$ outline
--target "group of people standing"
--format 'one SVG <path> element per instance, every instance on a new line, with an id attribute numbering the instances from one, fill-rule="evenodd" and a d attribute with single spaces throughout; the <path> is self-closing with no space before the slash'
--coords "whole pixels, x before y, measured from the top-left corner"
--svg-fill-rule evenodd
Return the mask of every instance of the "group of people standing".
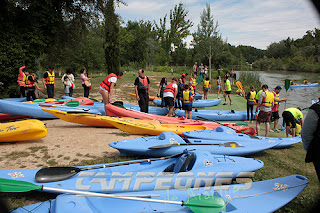
<path id="1" fill-rule="evenodd" d="M 36 99 L 35 90 L 37 89 L 41 92 L 44 88 L 47 92 L 47 98 L 54 98 L 55 89 L 56 83 L 55 84 L 56 76 L 54 71 L 54 67 L 50 65 L 47 71 L 43 74 L 42 78 L 42 82 L 44 87 L 43 89 L 38 86 L 35 73 L 31 73 L 30 69 L 25 66 L 20 67 L 19 70 L 18 80 L 17 81 L 20 88 L 20 97 L 27 97 L 28 101 Z M 72 97 L 73 95 L 73 91 L 75 88 L 75 78 L 73 74 L 73 71 L 70 67 L 62 77 L 61 80 L 64 85 L 64 95 Z M 81 68 L 80 73 L 80 77 L 84 91 L 84 97 L 89 97 L 89 91 L 91 88 L 90 78 L 85 76 L 86 70 Z"/>

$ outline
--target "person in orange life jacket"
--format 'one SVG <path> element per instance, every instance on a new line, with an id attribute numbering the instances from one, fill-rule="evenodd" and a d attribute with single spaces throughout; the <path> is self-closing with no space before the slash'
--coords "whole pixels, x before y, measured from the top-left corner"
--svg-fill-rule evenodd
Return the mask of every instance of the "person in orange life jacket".
<path id="1" fill-rule="evenodd" d="M 218 92 L 217 96 L 218 94 L 218 99 L 220 99 L 219 93 L 220 95 L 221 85 L 220 79 L 219 75 L 216 79 L 217 86 Z"/>
<path id="2" fill-rule="evenodd" d="M 19 72 L 18 79 L 17 81 L 20 88 L 20 97 L 26 97 L 25 86 L 25 79 L 26 75 L 25 75 L 24 71 L 26 68 L 27 67 L 23 66 L 19 68 Z"/>
<path id="3" fill-rule="evenodd" d="M 207 78 L 203 81 L 203 89 L 204 95 L 204 99 L 208 99 L 208 95 L 211 87 L 209 77 L 205 77 Z"/>
<path id="4" fill-rule="evenodd" d="M 55 78 L 54 67 L 50 65 L 48 68 L 48 69 L 49 70 L 44 73 L 42 81 L 44 86 L 44 89 L 47 89 L 48 98 L 53 98 L 54 96 L 55 80 Z"/>
<path id="5" fill-rule="evenodd" d="M 250 117 L 251 122 L 253 122 L 254 115 L 253 114 L 253 109 L 255 100 L 256 92 L 254 89 L 254 85 L 251 85 L 250 87 L 250 91 L 248 92 L 246 96 L 247 102 L 247 119 L 249 122 L 249 113 L 251 113 L 251 117 Z"/>
<path id="6" fill-rule="evenodd" d="M 231 84 L 229 78 L 229 76 L 227 75 L 225 76 L 224 85 L 224 95 L 225 103 L 222 105 L 227 105 L 227 95 L 229 100 L 230 101 L 230 105 L 232 105 L 231 93 Z"/>
<path id="7" fill-rule="evenodd" d="M 273 106 L 271 111 L 272 113 L 271 120 L 274 120 L 274 126 L 273 131 L 270 127 L 270 132 L 274 132 L 274 131 L 279 132 L 281 131 L 277 129 L 277 125 L 280 117 L 279 116 L 279 102 L 286 102 L 287 100 L 287 98 L 280 99 L 279 96 L 279 94 L 282 88 L 280 87 L 282 86 L 276 86 L 273 92 L 274 96 L 274 106 Z"/>
<path id="8" fill-rule="evenodd" d="M 142 112 L 148 113 L 149 97 L 149 86 L 150 82 L 148 77 L 144 75 L 144 71 L 143 69 L 139 69 L 138 72 L 138 76 L 135 80 L 134 85 L 135 85 L 135 89 L 136 99 L 137 99 L 139 104 L 140 110 Z"/>
<path id="9" fill-rule="evenodd" d="M 256 109 L 256 114 L 259 108 L 260 110 L 256 123 L 256 132 L 259 137 L 260 133 L 260 123 L 265 123 L 266 125 L 266 132 L 265 137 L 267 137 L 270 129 L 271 115 L 272 115 L 271 110 L 274 104 L 274 96 L 272 92 L 269 92 L 267 84 L 262 86 L 262 91 L 259 98 Z"/>
<path id="10" fill-rule="evenodd" d="M 103 102 L 105 106 L 105 111 L 106 109 L 106 105 L 112 102 L 113 90 L 113 89 L 116 85 L 118 79 L 119 80 L 123 77 L 123 73 L 122 71 L 118 71 L 115 75 L 115 73 L 111 73 L 100 83 L 99 92 L 101 95 L 103 99 Z"/>
<path id="11" fill-rule="evenodd" d="M 165 106 L 164 105 L 163 92 L 165 89 L 167 85 L 167 78 L 165 77 L 164 76 L 161 80 L 160 84 L 159 85 L 157 96 L 158 97 L 162 98 L 161 99 L 161 107 Z"/>
<path id="12" fill-rule="evenodd" d="M 196 93 L 196 89 L 197 81 L 196 83 L 197 76 L 195 73 L 189 80 L 189 85 L 191 83 L 194 90 L 194 93 Z"/>
<path id="13" fill-rule="evenodd" d="M 175 108 L 179 108 L 181 111 L 182 105 L 182 104 L 180 100 L 180 96 L 184 89 L 183 85 L 184 85 L 181 78 L 178 80 L 177 87 L 178 85 L 178 90 L 175 103 Z"/>
<path id="14" fill-rule="evenodd" d="M 181 76 L 181 77 L 183 84 L 185 84 L 185 80 L 188 75 L 188 73 L 185 73 L 184 75 L 184 72 Z"/>
<path id="15" fill-rule="evenodd" d="M 180 100 L 183 102 L 183 106 L 182 106 L 185 111 L 185 118 L 187 118 L 192 119 L 191 110 L 192 112 L 192 107 L 193 95 L 191 91 L 190 92 L 189 87 L 186 83 L 186 85 L 184 85 L 184 89 L 180 96 Z"/>
<path id="16" fill-rule="evenodd" d="M 27 93 L 27 101 L 31 101 L 31 96 L 33 101 L 34 100 L 36 99 L 35 92 L 35 88 L 36 88 L 41 91 L 44 89 L 39 88 L 37 84 L 35 79 L 34 78 L 33 74 L 30 73 L 28 68 L 25 68 L 24 71 L 26 76 L 25 81 L 25 85 Z"/>
<path id="17" fill-rule="evenodd" d="M 165 90 L 164 91 L 164 97 L 165 105 L 168 107 L 169 111 L 167 115 L 167 116 L 171 116 L 170 117 L 174 115 L 173 108 L 174 110 L 174 104 L 176 101 L 176 99 L 178 91 L 177 80 L 176 78 L 172 78 L 172 82 L 168 84 Z"/>
<path id="18" fill-rule="evenodd" d="M 319 182 L 320 182 L 320 154 L 319 156 L 320 148 L 320 103 L 316 102 L 310 107 L 304 121 L 301 132 L 301 137 L 303 145 L 304 148 L 307 152 L 305 160 L 306 163 L 311 162 L 313 162 Z"/>

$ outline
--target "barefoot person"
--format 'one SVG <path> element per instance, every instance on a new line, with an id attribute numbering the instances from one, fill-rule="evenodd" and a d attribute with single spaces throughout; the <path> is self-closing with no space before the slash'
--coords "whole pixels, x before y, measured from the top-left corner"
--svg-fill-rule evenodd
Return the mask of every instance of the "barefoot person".
<path id="1" fill-rule="evenodd" d="M 112 102 L 113 89 L 116 85 L 118 78 L 119 80 L 123 77 L 123 73 L 122 71 L 118 71 L 116 75 L 115 73 L 110 73 L 100 84 L 99 92 L 102 96 L 104 105 L 105 105 L 105 111 L 106 109 L 106 105 Z"/>
<path id="2" fill-rule="evenodd" d="M 296 132 L 297 126 L 296 128 L 297 120 L 301 121 L 300 122 L 300 125 L 303 126 L 303 115 L 301 111 L 301 108 L 297 107 L 299 108 L 289 108 L 285 109 L 283 113 L 282 114 L 283 119 L 286 124 L 286 135 L 288 138 L 288 134 L 291 134 L 293 138 L 294 137 L 296 136 Z M 290 127 L 291 125 L 291 129 Z"/>
<path id="3" fill-rule="evenodd" d="M 280 117 L 279 116 L 279 102 L 283 102 L 282 101 L 286 102 L 287 100 L 287 98 L 280 99 L 279 94 L 282 88 L 280 87 L 282 86 L 276 86 L 276 87 L 273 92 L 274 96 L 274 106 L 272 108 L 272 115 L 271 119 L 275 120 L 274 121 L 274 127 L 272 131 L 270 127 L 270 132 L 279 132 L 281 131 L 277 129 L 278 122 Z"/>

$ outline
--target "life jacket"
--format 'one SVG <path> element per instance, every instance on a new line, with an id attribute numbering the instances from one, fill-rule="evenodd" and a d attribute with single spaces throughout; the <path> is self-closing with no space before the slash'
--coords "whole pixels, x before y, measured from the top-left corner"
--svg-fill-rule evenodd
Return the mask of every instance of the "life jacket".
<path id="1" fill-rule="evenodd" d="M 186 103 L 191 103 L 192 101 L 192 96 L 190 96 L 190 92 L 192 91 L 189 90 L 185 91 L 184 89 L 183 94 L 183 102 Z"/>
<path id="2" fill-rule="evenodd" d="M 291 79 L 290 81 L 290 85 L 293 85 L 293 81 Z"/>
<path id="3" fill-rule="evenodd" d="M 29 77 L 33 78 L 31 79 L 34 80 L 34 79 L 33 75 L 28 74 L 30 75 L 26 76 L 25 81 L 25 87 L 34 87 L 34 82 L 29 80 Z"/>
<path id="4" fill-rule="evenodd" d="M 17 82 L 19 83 L 19 86 L 24 86 L 25 82 L 26 75 L 22 72 L 23 73 L 19 73 Z"/>
<path id="5" fill-rule="evenodd" d="M 250 95 L 248 101 L 255 101 L 256 93 L 256 91 L 250 91 Z"/>
<path id="6" fill-rule="evenodd" d="M 262 101 L 261 105 L 268 107 L 271 107 L 272 105 L 273 99 L 274 101 L 274 96 L 272 92 L 264 92 L 266 93 L 266 97 L 263 98 Z"/>
<path id="7" fill-rule="evenodd" d="M 261 93 L 264 91 L 261 90 L 259 91 L 257 92 L 259 93 L 257 93 L 255 98 L 258 103 L 258 101 L 259 100 Z"/>
<path id="8" fill-rule="evenodd" d="M 317 128 L 315 132 L 314 133 L 313 138 L 308 148 L 305 160 L 305 162 L 316 162 L 320 160 L 319 150 L 320 148 L 320 142 L 319 144 L 320 138 L 320 103 L 318 102 L 314 104 L 308 109 L 311 109 L 315 111 L 318 115 L 318 119 Z"/>
<path id="9" fill-rule="evenodd" d="M 195 96 L 194 88 L 192 87 L 189 88 L 189 89 L 193 96 Z"/>
<path id="10" fill-rule="evenodd" d="M 165 89 L 164 92 L 171 92 L 174 96 L 175 94 L 175 88 L 173 86 L 174 82 L 173 84 L 172 82 L 168 84 Z"/>
<path id="11" fill-rule="evenodd" d="M 227 79 L 226 82 L 226 91 L 231 91 L 231 84 L 229 79 Z"/>
<path id="12" fill-rule="evenodd" d="M 111 82 L 107 81 L 110 79 L 108 78 L 114 77 L 118 78 L 116 74 L 114 73 L 110 73 L 100 84 L 101 87 L 105 89 L 109 92 L 110 92 L 110 90 Z"/>
<path id="13" fill-rule="evenodd" d="M 163 93 L 167 85 L 168 84 L 164 83 L 162 85 L 161 83 L 160 93 L 160 97 L 164 96 L 163 95 Z"/>
<path id="14" fill-rule="evenodd" d="M 204 83 L 203 88 L 209 88 L 210 81 L 209 80 L 205 80 Z"/>
<path id="15" fill-rule="evenodd" d="M 220 80 L 217 80 L 217 84 L 219 87 L 220 83 Z"/>
<path id="16" fill-rule="evenodd" d="M 274 97 L 278 99 L 279 99 L 279 94 L 276 94 L 273 90 Z M 279 102 L 276 102 L 275 100 L 274 105 L 279 105 Z"/>
<path id="17" fill-rule="evenodd" d="M 304 84 L 307 84 L 307 80 L 304 80 Z"/>
<path id="18" fill-rule="evenodd" d="M 189 82 L 192 81 L 192 86 L 195 87 L 196 85 L 196 79 L 195 78 L 191 78 L 190 77 Z"/>
<path id="19" fill-rule="evenodd" d="M 141 78 L 139 75 L 138 79 L 139 77 L 139 81 L 138 88 L 136 89 L 140 90 L 144 89 L 147 90 L 149 86 L 147 76 L 144 76 L 144 78 Z"/>
<path id="20" fill-rule="evenodd" d="M 48 71 L 47 70 L 48 77 L 46 79 L 46 84 L 54 84 L 55 80 L 55 74 L 53 71 L 52 74 Z"/>

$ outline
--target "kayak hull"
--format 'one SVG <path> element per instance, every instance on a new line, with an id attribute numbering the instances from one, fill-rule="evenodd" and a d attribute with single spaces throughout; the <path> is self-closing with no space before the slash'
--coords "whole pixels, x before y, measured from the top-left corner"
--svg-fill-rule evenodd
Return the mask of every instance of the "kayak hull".
<path id="1" fill-rule="evenodd" d="M 315 83 L 311 84 L 304 84 L 294 85 L 290 85 L 290 89 L 297 88 L 303 88 L 314 87 L 318 87 L 318 83 Z"/>
<path id="2" fill-rule="evenodd" d="M 47 129 L 44 123 L 38 120 L 34 119 L 30 119 L 26 120 L 20 121 L 5 123 L 1 123 L 0 126 L 0 142 L 6 142 L 25 141 L 32 140 L 42 138 L 46 136 L 47 134 Z"/>
<path id="3" fill-rule="evenodd" d="M 197 100 L 192 103 L 192 107 L 209 107 L 219 105 L 221 103 L 221 99 L 208 99 L 204 100 Z M 153 103 L 157 106 L 161 106 L 161 99 L 157 99 L 153 100 Z"/>
<path id="4" fill-rule="evenodd" d="M 274 212 L 288 203 L 301 193 L 308 184 L 308 179 L 300 175 L 292 175 L 284 177 L 245 184 L 241 184 L 228 185 L 223 187 L 202 187 L 196 190 L 192 189 L 184 190 L 148 191 L 144 192 L 144 198 L 148 198 L 161 200 L 180 201 L 186 201 L 194 196 L 201 195 L 206 195 L 219 197 L 223 198 L 226 204 L 226 210 L 222 212 L 239 213 L 243 212 L 252 213 L 260 212 L 261 213 Z M 35 213 L 46 213 L 50 210 L 51 213 L 56 213 L 75 212 L 79 213 L 98 212 L 105 212 L 106 208 L 111 212 L 125 213 L 130 212 L 134 213 L 137 212 L 178 212 L 191 213 L 192 211 L 187 207 L 181 205 L 149 202 L 110 198 L 96 197 L 87 197 L 63 194 L 58 196 L 56 199 L 35 204 L 21 208 L 16 209 L 11 212 L 16 213 L 22 213 L 26 210 Z M 124 195 L 139 196 L 142 192 L 132 192 L 130 193 L 121 193 Z"/>

